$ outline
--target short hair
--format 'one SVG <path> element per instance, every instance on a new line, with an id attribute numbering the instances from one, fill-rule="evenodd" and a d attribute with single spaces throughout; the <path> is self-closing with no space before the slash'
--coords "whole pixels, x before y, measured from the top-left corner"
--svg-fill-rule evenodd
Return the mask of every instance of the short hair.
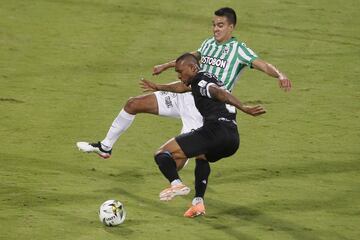
<path id="1" fill-rule="evenodd" d="M 185 53 L 180 56 L 176 59 L 176 63 L 180 62 L 181 61 L 187 61 L 185 62 L 196 64 L 198 67 L 199 65 L 199 63 L 197 58 L 192 54 L 187 52 L 188 53 Z"/>
<path id="2" fill-rule="evenodd" d="M 228 19 L 229 23 L 234 25 L 235 26 L 237 21 L 236 12 L 235 13 L 234 9 L 227 7 L 223 7 L 225 8 L 221 8 L 215 11 L 214 14 L 217 16 L 224 16 Z"/>

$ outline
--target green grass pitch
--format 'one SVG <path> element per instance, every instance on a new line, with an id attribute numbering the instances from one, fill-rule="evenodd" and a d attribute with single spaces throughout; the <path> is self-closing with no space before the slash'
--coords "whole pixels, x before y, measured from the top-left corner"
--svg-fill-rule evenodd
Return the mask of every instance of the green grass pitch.
<path id="1" fill-rule="evenodd" d="M 358 1 L 311 0 L 199 1 L 156 0 L 152 1 L 128 0 L 2 0 L 0 7 L 0 239 L 82 239 L 160 239 L 319 240 L 355 240 L 360 238 L 360 66 L 360 9 Z M 139 114 L 131 127 L 115 145 L 112 158 L 105 161 L 94 155 L 80 153 L 75 146 L 76 141 L 93 141 L 103 139 L 112 121 L 128 98 L 142 93 L 137 83 L 142 76 L 163 83 L 175 80 L 176 73 L 170 70 L 157 77 L 151 77 L 152 66 L 170 60 L 187 51 L 196 50 L 204 39 L 211 35 L 211 21 L 214 10 L 224 6 L 232 6 L 238 13 L 238 25 L 234 35 L 246 43 L 264 59 L 280 68 L 293 81 L 293 90 L 288 94 L 281 91 L 276 80 L 256 71 L 247 70 L 235 88 L 234 94 L 249 103 L 261 103 L 269 112 L 257 119 L 238 113 L 238 121 L 241 134 L 241 146 L 237 154 L 213 165 L 206 197 L 207 216 L 189 220 L 181 216 L 192 200 L 194 161 L 181 171 L 182 178 L 192 189 L 191 195 L 166 203 L 158 201 L 158 192 L 168 185 L 153 162 L 153 152 L 168 139 L 178 134 L 182 124 L 179 120 Z M 129 215 L 123 225 L 114 228 L 104 227 L 98 220 L 97 212 L 101 202 L 114 198 L 122 201 Z"/>

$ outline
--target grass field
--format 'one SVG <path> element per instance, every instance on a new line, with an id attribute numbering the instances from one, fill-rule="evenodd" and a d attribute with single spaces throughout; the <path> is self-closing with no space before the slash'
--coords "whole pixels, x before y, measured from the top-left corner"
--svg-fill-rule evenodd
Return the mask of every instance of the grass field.
<path id="1" fill-rule="evenodd" d="M 128 0 L 3 0 L 0 4 L 0 187 L 0 239 L 208 239 L 275 240 L 292 239 L 301 240 L 360 239 L 360 66 L 360 22 L 358 1 L 317 0 L 193 1 L 158 0 L 152 1 Z M 279 67 L 293 82 L 293 92 L 285 93 L 278 88 L 277 81 L 250 69 L 243 75 L 234 92 L 241 99 L 262 104 L 268 110 L 268 114 L 255 119 L 239 113 L 238 119 L 242 142 L 237 154 L 213 165 L 206 197 L 207 215 L 196 219 L 187 219 L 181 216 L 190 203 L 193 194 L 164 204 L 158 200 L 158 192 L 167 185 L 153 161 L 152 154 L 165 141 L 179 132 L 182 124 L 177 120 L 148 115 L 139 115 L 132 126 L 115 145 L 112 158 L 105 161 L 94 155 L 81 154 L 75 147 L 75 142 L 101 140 L 128 97 L 140 94 L 138 79 L 143 76 L 159 82 L 169 82 L 177 77 L 172 70 L 151 78 L 152 66 L 172 59 L 184 52 L 197 49 L 202 41 L 211 34 L 211 19 L 215 9 L 229 5 L 237 10 L 238 26 L 234 35 L 244 41 L 264 59 Z M 128 216 L 124 224 L 115 228 L 104 227 L 98 220 L 97 209 L 102 202 L 113 197 L 125 203 Z M 193 161 L 181 173 L 183 180 L 193 188 Z"/>

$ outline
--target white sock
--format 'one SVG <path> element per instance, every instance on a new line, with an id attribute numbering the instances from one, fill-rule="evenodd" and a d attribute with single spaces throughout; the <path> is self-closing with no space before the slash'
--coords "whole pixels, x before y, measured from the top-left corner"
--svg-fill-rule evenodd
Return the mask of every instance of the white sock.
<path id="1" fill-rule="evenodd" d="M 201 203 L 205 202 L 203 200 L 203 198 L 199 197 L 195 197 L 192 201 L 192 205 L 194 205 L 194 206 L 200 203 Z"/>
<path id="2" fill-rule="evenodd" d="M 122 109 L 119 114 L 114 120 L 104 140 L 101 141 L 102 146 L 104 150 L 109 151 L 113 146 L 123 132 L 124 132 L 129 128 L 133 121 L 135 117 L 136 116 L 128 113 L 123 109 Z"/>
<path id="3" fill-rule="evenodd" d="M 182 184 L 182 181 L 180 179 L 176 179 L 171 182 L 171 186 L 178 185 L 178 184 Z"/>

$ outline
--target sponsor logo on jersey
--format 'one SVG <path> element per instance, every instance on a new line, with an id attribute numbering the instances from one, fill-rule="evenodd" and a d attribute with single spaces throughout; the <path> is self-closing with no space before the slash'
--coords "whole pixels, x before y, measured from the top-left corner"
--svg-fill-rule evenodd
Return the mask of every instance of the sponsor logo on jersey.
<path id="1" fill-rule="evenodd" d="M 223 59 L 220 59 L 212 57 L 206 56 L 202 56 L 201 59 L 201 64 L 207 64 L 213 66 L 219 67 L 221 68 L 225 68 L 227 63 L 227 61 Z"/>

